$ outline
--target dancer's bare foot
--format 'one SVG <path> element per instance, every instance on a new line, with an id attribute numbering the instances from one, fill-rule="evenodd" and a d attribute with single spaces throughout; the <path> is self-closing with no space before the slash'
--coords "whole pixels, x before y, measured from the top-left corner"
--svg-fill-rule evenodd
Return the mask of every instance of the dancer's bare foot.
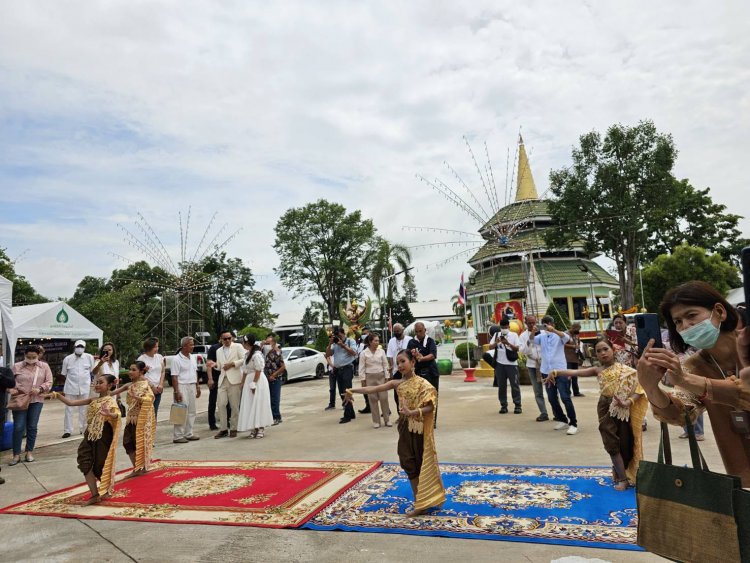
<path id="1" fill-rule="evenodd" d="M 96 494 L 98 495 L 92 495 L 85 503 L 86 507 L 87 506 L 99 503 L 101 499 L 100 495 Z"/>
<path id="2" fill-rule="evenodd" d="M 101 500 L 108 500 L 111 496 L 110 492 L 105 494 L 100 496 Z"/>
<path id="3" fill-rule="evenodd" d="M 425 513 L 426 513 L 427 509 L 422 509 L 418 510 L 414 509 L 406 513 L 407 518 L 408 517 L 414 517 L 419 516 Z"/>
<path id="4" fill-rule="evenodd" d="M 615 490 L 620 491 L 624 491 L 628 489 L 629 485 L 627 478 L 616 482 L 614 486 Z"/>

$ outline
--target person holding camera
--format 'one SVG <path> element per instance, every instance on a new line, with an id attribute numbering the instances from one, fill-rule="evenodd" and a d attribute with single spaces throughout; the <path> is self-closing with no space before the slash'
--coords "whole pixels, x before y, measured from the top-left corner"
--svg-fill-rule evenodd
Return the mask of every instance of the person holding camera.
<path id="1" fill-rule="evenodd" d="M 354 361 L 357 356 L 357 344 L 353 339 L 346 337 L 344 329 L 340 326 L 335 326 L 333 331 L 325 354 L 333 357 L 334 373 L 336 377 L 339 393 L 343 401 L 347 389 L 352 387 Z M 355 418 L 355 412 L 352 403 L 349 402 L 344 405 L 344 412 L 339 424 L 347 423 Z"/>
<path id="2" fill-rule="evenodd" d="M 750 487 L 750 388 L 750 333 L 747 327 L 743 328 L 740 316 L 716 289 L 703 281 L 691 281 L 669 290 L 662 299 L 659 310 L 667 325 L 671 350 L 654 347 L 654 340 L 649 342 L 637 366 L 638 377 L 658 420 L 678 426 L 684 426 L 686 414 L 692 424 L 703 411 L 708 413 L 716 442 L 727 473 L 741 477 L 743 487 Z M 665 374 L 676 389 L 668 392 L 659 385 Z M 679 354 L 685 352 L 691 346 L 699 350 L 681 363 Z"/>
<path id="3" fill-rule="evenodd" d="M 520 352 L 526 357 L 526 364 L 534 392 L 535 398 L 540 414 L 535 420 L 539 422 L 548 421 L 549 419 L 544 396 L 544 392 L 539 365 L 541 361 L 541 353 L 540 346 L 534 342 L 534 337 L 541 332 L 537 325 L 537 318 L 533 315 L 526 315 L 525 320 L 527 329 L 519 337 Z"/>
<path id="4" fill-rule="evenodd" d="M 112 342 L 107 342 L 100 348 L 97 360 L 97 362 L 93 369 L 93 375 L 95 379 L 102 375 L 113 375 L 115 378 L 115 383 L 116 387 L 120 385 L 120 375 L 119 377 L 120 365 L 117 356 L 116 348 Z M 122 413 L 125 413 L 125 408 L 119 395 L 116 398 L 116 402 Z"/>
<path id="5" fill-rule="evenodd" d="M 571 397 L 571 390 L 570 381 L 566 378 L 559 378 L 555 380 L 547 379 L 552 370 L 565 370 L 567 366 L 564 351 L 564 344 L 568 342 L 570 338 L 568 334 L 556 329 L 553 317 L 548 315 L 542 318 L 543 331 L 534 338 L 535 343 L 540 345 L 542 362 L 541 367 L 542 377 L 547 389 L 548 399 L 553 411 L 554 419 L 557 423 L 554 427 L 555 431 L 567 428 L 567 435 L 574 435 L 578 433 L 576 412 Z M 565 414 L 560 404 L 560 398 L 565 406 Z"/>
<path id="6" fill-rule="evenodd" d="M 581 327 L 580 323 L 572 323 L 567 333 L 570 339 L 564 346 L 566 361 L 568 370 L 577 370 L 581 362 L 581 350 L 580 333 Z M 583 397 L 584 395 L 580 393 L 577 375 L 570 378 L 574 397 Z"/>
<path id="7" fill-rule="evenodd" d="M 514 414 L 522 414 L 518 366 L 518 352 L 520 348 L 520 344 L 518 336 L 510 330 L 510 323 L 508 317 L 503 317 L 500 323 L 500 330 L 494 334 L 489 344 L 489 348 L 494 350 L 495 360 L 495 380 L 498 386 L 498 396 L 501 407 L 498 413 L 503 414 L 508 413 L 507 386 L 510 382 L 512 399 L 514 403 Z"/>

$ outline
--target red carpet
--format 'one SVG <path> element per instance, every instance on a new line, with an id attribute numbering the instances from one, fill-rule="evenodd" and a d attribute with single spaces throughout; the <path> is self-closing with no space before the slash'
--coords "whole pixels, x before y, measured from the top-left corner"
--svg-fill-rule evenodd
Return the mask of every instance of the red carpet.
<path id="1" fill-rule="evenodd" d="M 379 466 L 380 462 L 253 461 L 206 461 L 162 460 L 154 463 L 150 472 L 140 477 L 118 481 L 113 497 L 96 505 L 83 506 L 90 494 L 85 484 L 55 492 L 2 509 L 2 513 L 97 519 L 255 526 L 282 528 L 299 527 L 356 483 Z"/>

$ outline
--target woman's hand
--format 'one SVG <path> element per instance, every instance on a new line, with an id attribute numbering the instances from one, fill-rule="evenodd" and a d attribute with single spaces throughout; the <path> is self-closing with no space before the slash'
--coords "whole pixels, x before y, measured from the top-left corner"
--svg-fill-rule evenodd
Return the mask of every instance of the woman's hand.
<path id="1" fill-rule="evenodd" d="M 161 394 L 163 391 L 163 385 L 160 384 L 155 387 L 155 393 L 157 394 Z"/>
<path id="2" fill-rule="evenodd" d="M 653 348 L 647 347 L 642 357 L 639 362 L 639 366 L 645 359 L 650 365 L 663 370 L 659 373 L 666 373 L 670 378 L 671 382 L 675 385 L 680 385 L 684 379 L 684 374 L 680 360 L 673 351 L 662 348 Z"/>
<path id="3" fill-rule="evenodd" d="M 196 398 L 200 398 L 201 394 L 201 387 L 198 385 L 196 385 L 196 391 L 195 396 Z"/>
<path id="4" fill-rule="evenodd" d="M 737 331 L 737 338 L 736 343 L 739 360 L 741 367 L 747 368 L 750 367 L 750 327 L 745 326 L 740 330 Z"/>
<path id="5" fill-rule="evenodd" d="M 10 395 L 13 396 L 19 394 L 19 390 L 15 388 L 11 388 L 7 390 Z"/>
<path id="6" fill-rule="evenodd" d="M 413 417 L 418 415 L 418 409 L 411 410 L 411 409 L 402 404 L 400 407 L 399 412 L 405 416 L 409 417 Z"/>

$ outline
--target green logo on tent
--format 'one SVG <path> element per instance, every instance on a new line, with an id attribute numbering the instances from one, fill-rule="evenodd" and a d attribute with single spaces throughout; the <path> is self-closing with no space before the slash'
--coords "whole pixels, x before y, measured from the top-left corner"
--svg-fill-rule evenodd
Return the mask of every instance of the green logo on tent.
<path id="1" fill-rule="evenodd" d="M 63 324 L 68 322 L 69 320 L 68 314 L 65 312 L 64 308 L 61 308 L 60 312 L 58 313 L 56 317 L 56 321 Z"/>

